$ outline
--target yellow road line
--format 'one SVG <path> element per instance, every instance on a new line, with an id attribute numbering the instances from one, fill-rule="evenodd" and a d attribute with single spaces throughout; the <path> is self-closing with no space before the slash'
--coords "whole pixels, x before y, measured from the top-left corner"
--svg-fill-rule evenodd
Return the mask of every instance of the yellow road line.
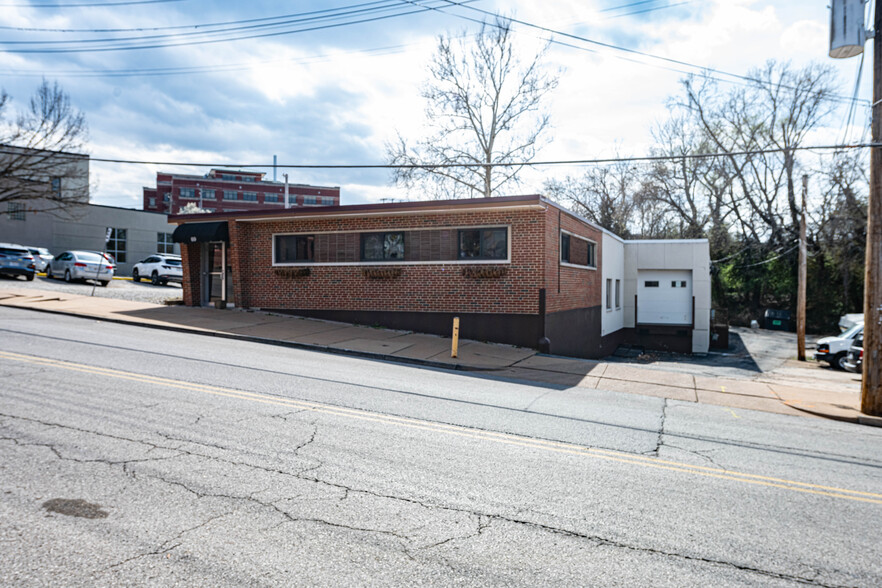
<path id="1" fill-rule="evenodd" d="M 365 410 L 342 407 L 315 402 L 280 398 L 262 394 L 135 373 L 22 354 L 0 351 L 0 359 L 4 359 L 72 371 L 161 386 L 266 404 L 297 408 L 342 417 L 464 437 L 565 454 L 583 456 L 615 462 L 794 491 L 882 505 L 882 494 L 847 489 L 696 465 L 555 441 L 537 439 L 506 433 L 479 430 L 463 426 L 432 422 L 420 419 L 383 414 Z"/>

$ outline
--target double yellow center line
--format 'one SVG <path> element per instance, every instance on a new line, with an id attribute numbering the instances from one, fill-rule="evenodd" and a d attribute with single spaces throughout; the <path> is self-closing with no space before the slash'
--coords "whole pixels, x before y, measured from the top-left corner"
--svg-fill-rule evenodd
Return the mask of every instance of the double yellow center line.
<path id="1" fill-rule="evenodd" d="M 480 430 L 462 426 L 439 423 L 413 418 L 396 416 L 314 402 L 281 398 L 274 396 L 141 374 L 22 354 L 0 351 L 0 359 L 25 363 L 177 389 L 261 403 L 305 410 L 346 418 L 373 422 L 541 450 L 688 474 L 830 497 L 877 504 L 882 504 L 882 494 L 840 488 L 696 465 L 555 441 L 537 439 L 513 434 Z"/>

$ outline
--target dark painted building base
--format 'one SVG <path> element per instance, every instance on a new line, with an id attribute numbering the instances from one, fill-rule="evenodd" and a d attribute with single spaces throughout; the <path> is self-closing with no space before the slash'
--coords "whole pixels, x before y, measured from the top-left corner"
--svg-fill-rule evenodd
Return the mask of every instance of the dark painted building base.
<path id="1" fill-rule="evenodd" d="M 648 350 L 662 351 L 687 354 L 692 354 L 692 327 L 688 325 L 681 326 L 671 325 L 639 325 L 635 328 L 629 328 L 623 329 L 623 342 L 641 346 Z"/>
<path id="2" fill-rule="evenodd" d="M 501 343 L 531 348 L 536 348 L 542 335 L 541 316 L 535 315 L 472 313 L 365 311 L 290 309 L 276 309 L 262 308 L 266 311 L 370 326 L 381 326 L 387 328 L 433 334 L 451 337 L 453 318 L 458 316 L 460 320 L 460 338 Z"/>
<path id="3" fill-rule="evenodd" d="M 601 306 L 591 307 L 557 312 L 546 315 L 545 335 L 549 340 L 549 353 L 556 355 L 584 358 L 598 358 L 613 352 L 615 347 L 605 353 L 601 338 Z"/>

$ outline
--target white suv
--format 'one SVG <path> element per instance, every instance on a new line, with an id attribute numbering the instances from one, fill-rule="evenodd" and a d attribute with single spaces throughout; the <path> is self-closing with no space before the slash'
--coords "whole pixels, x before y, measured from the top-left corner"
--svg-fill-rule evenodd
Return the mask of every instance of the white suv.
<path id="1" fill-rule="evenodd" d="M 182 264 L 180 256 L 164 254 L 157 254 L 147 258 L 134 265 L 132 271 L 132 278 L 134 282 L 138 282 L 149 277 L 153 285 L 166 285 L 169 281 L 182 283 Z"/>

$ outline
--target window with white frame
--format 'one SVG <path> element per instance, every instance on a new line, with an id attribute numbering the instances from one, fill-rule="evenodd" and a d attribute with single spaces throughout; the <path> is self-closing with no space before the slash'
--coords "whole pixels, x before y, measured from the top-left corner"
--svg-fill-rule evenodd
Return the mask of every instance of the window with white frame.
<path id="1" fill-rule="evenodd" d="M 195 188 L 180 188 L 180 194 L 181 198 L 187 198 L 192 199 L 196 197 Z"/>
<path id="2" fill-rule="evenodd" d="M 458 233 L 458 259 L 472 259 L 503 260 L 508 258 L 508 231 L 505 227 L 493 228 L 460 229 Z"/>
<path id="3" fill-rule="evenodd" d="M 127 241 L 127 236 L 126 229 L 113 228 L 111 231 L 111 236 L 107 243 L 107 253 L 111 255 L 116 259 L 118 263 L 126 263 Z"/>
<path id="4" fill-rule="evenodd" d="M 226 200 L 238 200 L 238 192 L 236 191 L 231 191 L 225 190 L 223 193 L 223 199 Z"/>
<path id="5" fill-rule="evenodd" d="M 315 239 L 315 235 L 274 235 L 274 263 L 291 263 L 310 262 L 314 261 Z"/>
<path id="6" fill-rule="evenodd" d="M 581 266 L 585 267 L 596 268 L 596 244 L 592 241 L 561 231 L 560 255 L 560 262 L 564 264 Z"/>
<path id="7" fill-rule="evenodd" d="M 201 195 L 203 200 L 208 199 L 214 199 L 216 198 L 216 194 L 214 189 L 202 189 Z"/>
<path id="8" fill-rule="evenodd" d="M 174 244 L 171 233 L 157 232 L 157 253 L 161 253 L 170 254 L 174 253 Z"/>

